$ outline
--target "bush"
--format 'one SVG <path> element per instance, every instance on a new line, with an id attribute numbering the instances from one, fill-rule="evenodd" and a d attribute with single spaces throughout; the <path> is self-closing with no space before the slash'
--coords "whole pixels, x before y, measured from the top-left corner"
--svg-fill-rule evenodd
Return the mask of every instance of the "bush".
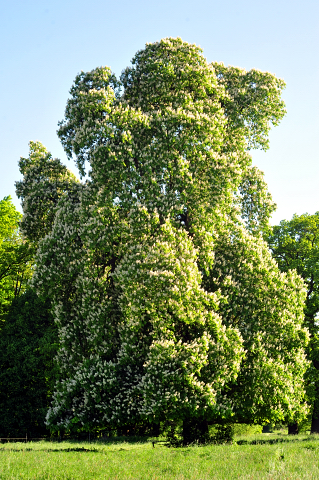
<path id="1" fill-rule="evenodd" d="M 239 436 L 245 436 L 254 435 L 262 433 L 263 428 L 261 425 L 247 424 L 243 424 L 239 423 L 233 425 L 234 433 L 234 435 Z"/>
<path id="2" fill-rule="evenodd" d="M 45 416 L 49 406 L 56 374 L 53 360 L 57 347 L 57 332 L 50 311 L 49 301 L 37 296 L 33 291 L 29 290 L 13 301 L 0 334 L 0 437 L 25 437 L 26 433 L 33 438 L 49 434 L 45 426 Z"/>

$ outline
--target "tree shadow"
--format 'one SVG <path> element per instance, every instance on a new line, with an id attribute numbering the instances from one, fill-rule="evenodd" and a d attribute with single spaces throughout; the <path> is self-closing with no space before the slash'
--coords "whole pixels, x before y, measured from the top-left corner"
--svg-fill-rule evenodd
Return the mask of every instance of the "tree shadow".
<path id="1" fill-rule="evenodd" d="M 0 451 L 4 451 L 19 452 L 23 451 L 26 452 L 74 452 L 98 453 L 103 453 L 99 450 L 94 448 L 88 449 L 90 448 L 78 447 L 76 448 L 65 448 L 57 449 L 49 448 L 38 450 L 40 449 L 26 448 L 19 448 L 21 449 L 13 448 L 0 448 Z"/>
<path id="2" fill-rule="evenodd" d="M 308 442 L 311 441 L 319 441 L 319 435 L 317 439 L 317 437 L 310 436 L 310 438 L 295 438 L 297 437 L 292 438 L 286 437 L 282 438 L 266 439 L 261 439 L 247 440 L 245 439 L 236 441 L 237 446 L 238 445 L 270 445 L 284 443 L 294 443 L 306 441 Z"/>

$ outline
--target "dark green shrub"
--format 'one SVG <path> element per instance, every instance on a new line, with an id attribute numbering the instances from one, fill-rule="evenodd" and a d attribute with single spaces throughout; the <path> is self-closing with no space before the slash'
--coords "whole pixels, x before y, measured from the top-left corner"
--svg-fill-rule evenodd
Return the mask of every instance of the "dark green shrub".
<path id="1" fill-rule="evenodd" d="M 0 334 L 0 437 L 25 437 L 26 433 L 31 437 L 37 437 L 49 434 L 44 424 L 45 417 L 50 401 L 55 380 L 56 372 L 53 359 L 57 348 L 57 332 L 50 311 L 50 305 L 49 300 L 38 297 L 33 291 L 29 290 L 13 301 Z"/>
<path id="2" fill-rule="evenodd" d="M 210 442 L 213 443 L 220 444 L 229 443 L 233 441 L 234 433 L 234 425 L 229 423 L 224 423 L 226 424 L 219 424 L 215 425 L 213 429 L 211 429 L 210 434 Z"/>

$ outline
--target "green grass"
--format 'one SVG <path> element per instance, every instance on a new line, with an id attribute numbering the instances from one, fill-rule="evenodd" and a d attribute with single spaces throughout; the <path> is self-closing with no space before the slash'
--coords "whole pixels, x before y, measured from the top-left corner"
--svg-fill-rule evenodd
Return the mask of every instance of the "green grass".
<path id="1" fill-rule="evenodd" d="M 0 479 L 43 480 L 110 479 L 159 480 L 174 479 L 181 480 L 234 479 L 253 480 L 260 479 L 279 480 L 302 479 L 319 479 L 319 436 L 301 435 L 292 438 L 282 434 L 258 434 L 247 437 L 237 438 L 238 442 L 245 440 L 248 444 L 216 445 L 173 449 L 158 445 L 153 448 L 151 442 L 130 442 L 116 441 L 105 443 L 96 442 L 88 443 L 67 441 L 59 443 L 45 442 L 0 444 Z"/>

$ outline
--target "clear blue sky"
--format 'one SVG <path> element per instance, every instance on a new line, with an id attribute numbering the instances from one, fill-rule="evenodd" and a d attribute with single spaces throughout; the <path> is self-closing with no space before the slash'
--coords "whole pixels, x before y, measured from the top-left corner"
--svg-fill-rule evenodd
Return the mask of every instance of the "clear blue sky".
<path id="1" fill-rule="evenodd" d="M 11 194 L 16 205 L 20 207 L 15 195 L 14 182 L 20 178 L 17 163 L 20 156 L 28 156 L 28 140 L 40 140 L 55 157 L 59 157 L 75 172 L 75 168 L 66 158 L 56 134 L 57 122 L 63 118 L 68 92 L 77 73 L 82 70 L 87 71 L 99 66 L 108 64 L 117 75 L 128 65 L 136 51 L 143 48 L 146 42 L 152 42 L 168 36 L 178 37 L 201 46 L 208 61 L 218 61 L 248 69 L 254 68 L 272 72 L 286 81 L 287 87 L 284 93 L 288 114 L 281 124 L 272 131 L 270 149 L 266 152 L 253 152 L 254 163 L 263 170 L 271 192 L 279 208 L 272 218 L 272 223 L 277 223 L 282 219 L 306 212 L 313 213 L 319 210 L 319 95 L 319 0 L 218 0 L 156 0 L 115 1 L 84 0 L 0 0 L 0 60 L 0 133 L 1 137 L 0 158 L 1 165 L 0 198 Z"/>

